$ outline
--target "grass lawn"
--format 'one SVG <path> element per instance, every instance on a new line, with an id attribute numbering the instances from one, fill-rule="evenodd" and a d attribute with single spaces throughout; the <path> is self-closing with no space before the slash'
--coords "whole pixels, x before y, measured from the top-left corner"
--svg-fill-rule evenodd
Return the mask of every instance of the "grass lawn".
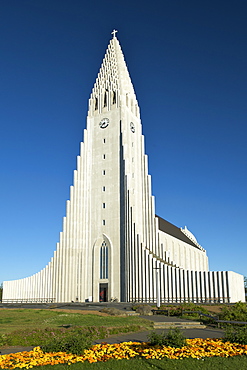
<path id="1" fill-rule="evenodd" d="M 38 309 L 37 310 L 31 309 L 0 309 L 0 335 L 12 332 L 16 330 L 43 328 L 56 328 L 63 325 L 82 326 L 94 326 L 117 327 L 132 325 L 138 325 L 148 330 L 152 328 L 152 322 L 136 317 L 129 316 L 125 317 L 116 317 L 98 314 L 83 314 L 83 310 L 79 313 L 74 311 L 70 312 L 60 310 Z"/>
<path id="2" fill-rule="evenodd" d="M 134 359 L 130 360 L 110 360 L 106 362 L 100 362 L 91 364 L 87 362 L 83 363 L 79 363 L 70 365 L 51 365 L 35 367 L 34 369 L 41 370 L 69 370 L 67 369 L 76 370 L 114 370 L 118 369 L 123 370 L 131 369 L 135 370 L 152 369 L 180 370 L 199 370 L 203 369 L 208 370 L 221 370 L 236 369 L 243 370 L 247 369 L 247 357 L 243 356 L 234 356 L 236 357 L 225 358 L 217 357 L 207 358 L 203 360 L 192 359 L 174 360 L 167 359 L 159 360 Z"/>
<path id="3" fill-rule="evenodd" d="M 52 330 L 56 329 L 64 325 L 87 327 L 92 326 L 97 327 L 120 328 L 125 332 L 131 330 L 131 326 L 135 325 L 147 330 L 151 329 L 152 323 L 148 320 L 144 320 L 138 317 L 115 317 L 97 312 L 73 311 L 68 310 L 36 309 L 0 309 L 0 339 L 2 334 L 7 334 L 17 330 L 21 333 L 19 341 L 23 341 L 23 333 L 28 330 L 39 329 L 52 328 Z M 34 369 L 41 370 L 64 370 L 73 369 L 71 370 L 88 369 L 93 370 L 118 369 L 122 370 L 129 369 L 139 370 L 146 369 L 177 369 L 185 370 L 190 369 L 197 370 L 206 369 L 208 370 L 247 369 L 247 356 L 243 355 L 226 358 L 222 357 L 214 357 L 201 359 L 187 358 L 179 360 L 164 359 L 160 360 L 140 358 L 139 357 L 129 360 L 111 360 L 104 362 L 99 362 L 90 364 L 89 362 L 72 364 L 39 366 Z M 42 345 L 43 337 L 42 336 L 36 345 Z"/>

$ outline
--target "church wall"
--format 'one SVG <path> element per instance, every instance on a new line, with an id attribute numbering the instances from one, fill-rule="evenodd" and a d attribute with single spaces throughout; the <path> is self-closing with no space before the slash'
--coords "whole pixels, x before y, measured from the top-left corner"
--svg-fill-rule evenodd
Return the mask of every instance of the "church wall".
<path id="1" fill-rule="evenodd" d="M 226 271 L 227 287 L 228 285 L 229 292 L 230 298 L 231 296 L 230 303 L 232 303 L 237 301 L 241 301 L 245 302 L 245 296 L 244 283 L 244 279 L 243 275 L 230 271 Z"/>
<path id="2" fill-rule="evenodd" d="M 163 252 L 166 256 L 166 262 L 172 263 L 178 267 L 185 269 L 202 270 L 208 270 L 208 258 L 205 252 L 198 249 L 182 241 L 177 239 L 174 237 L 159 230 L 159 238 L 160 242 L 163 246 L 163 251 L 160 256 L 162 258 Z M 169 255 L 169 260 L 167 259 Z"/>

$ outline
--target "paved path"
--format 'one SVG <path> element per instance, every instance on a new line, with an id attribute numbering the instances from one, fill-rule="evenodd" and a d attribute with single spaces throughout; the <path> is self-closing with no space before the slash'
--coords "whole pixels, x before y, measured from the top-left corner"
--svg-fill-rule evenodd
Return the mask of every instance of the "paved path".
<path id="1" fill-rule="evenodd" d="M 152 332 L 150 331 L 143 331 L 145 332 L 128 333 L 121 335 L 115 335 L 105 339 L 101 339 L 94 342 L 96 343 L 100 343 L 105 342 L 110 344 L 117 343 L 133 341 L 134 342 L 139 342 L 148 341 L 148 335 Z M 190 339 L 195 338 L 200 338 L 204 339 L 209 338 L 219 338 L 223 337 L 223 331 L 218 329 L 217 330 L 213 329 L 207 329 L 188 329 L 182 330 L 186 338 Z M 167 330 L 158 329 L 154 331 L 159 334 L 169 331 Z"/>
<path id="2" fill-rule="evenodd" d="M 104 339 L 100 339 L 94 342 L 97 343 L 106 342 L 111 344 L 116 343 L 127 341 L 134 341 L 139 342 L 148 341 L 148 336 L 153 330 L 147 331 L 123 334 L 119 335 L 117 334 L 108 338 Z M 204 339 L 209 338 L 220 338 L 224 336 L 224 331 L 220 329 L 216 328 L 210 328 L 208 327 L 204 329 L 188 329 L 180 330 L 184 333 L 185 337 L 189 339 L 194 338 L 200 338 Z M 181 318 L 170 316 L 169 317 L 162 315 L 155 315 L 151 316 L 140 316 L 143 318 L 156 322 L 185 322 L 185 323 L 189 321 L 191 324 L 191 320 L 179 319 Z M 156 329 L 155 332 L 159 334 L 166 332 L 170 329 L 165 330 L 163 329 Z"/>
<path id="3" fill-rule="evenodd" d="M 192 321 L 193 320 L 188 320 L 180 318 L 176 316 L 172 316 L 158 315 L 151 315 L 147 316 L 137 316 L 154 322 L 171 322 L 187 323 L 187 322 L 191 323 Z M 200 321 L 198 318 L 197 322 Z"/>
<path id="4" fill-rule="evenodd" d="M 4 348 L 0 348 L 0 355 L 4 355 L 14 353 L 27 351 L 31 351 L 34 347 L 32 346 L 28 347 L 16 346 L 9 346 L 11 347 Z"/>

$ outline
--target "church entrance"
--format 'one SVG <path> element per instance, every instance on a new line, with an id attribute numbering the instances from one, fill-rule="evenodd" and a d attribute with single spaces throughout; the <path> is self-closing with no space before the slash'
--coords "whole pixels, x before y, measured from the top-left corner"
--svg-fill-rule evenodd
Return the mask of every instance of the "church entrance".
<path id="1" fill-rule="evenodd" d="M 108 302 L 108 283 L 100 283 L 99 286 L 99 301 L 102 302 Z"/>

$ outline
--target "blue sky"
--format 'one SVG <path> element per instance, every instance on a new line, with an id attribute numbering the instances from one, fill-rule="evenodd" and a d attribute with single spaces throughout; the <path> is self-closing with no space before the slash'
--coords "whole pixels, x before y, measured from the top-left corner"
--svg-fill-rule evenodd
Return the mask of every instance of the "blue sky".
<path id="1" fill-rule="evenodd" d="M 0 171 L 1 180 L 0 247 L 1 254 L 0 281 L 22 278 L 36 273 L 49 262 L 58 241 L 73 174 L 86 120 L 88 99 L 113 29 L 116 28 L 140 106 L 144 134 L 146 138 L 146 152 L 149 157 L 149 172 L 152 176 L 153 193 L 156 197 L 156 213 L 179 227 L 187 226 L 195 235 L 198 241 L 207 251 L 211 270 L 231 270 L 247 275 L 247 245 L 245 236 L 247 220 L 247 165 L 247 106 L 246 102 L 247 88 L 247 25 L 246 21 L 247 5 L 245 0 L 226 1 L 158 0 L 151 1 L 107 0 L 103 1 L 61 0 L 1 0 L 0 5 L 0 126 L 1 130 Z"/>

